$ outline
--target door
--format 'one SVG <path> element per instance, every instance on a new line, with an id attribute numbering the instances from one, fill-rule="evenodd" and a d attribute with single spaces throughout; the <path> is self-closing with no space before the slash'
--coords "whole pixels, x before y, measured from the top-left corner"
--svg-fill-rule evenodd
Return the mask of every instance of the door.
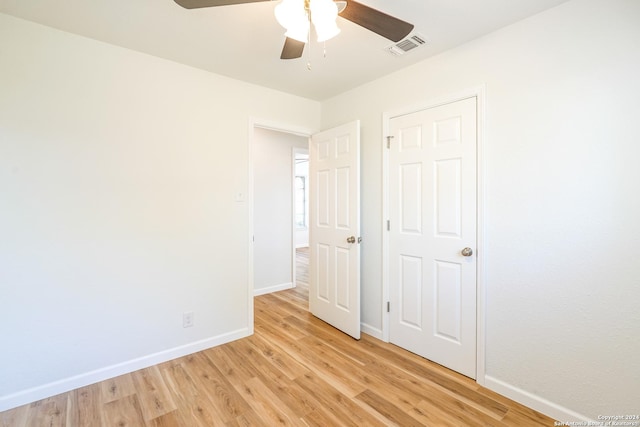
<path id="1" fill-rule="evenodd" d="M 476 378 L 476 197 L 476 152 L 477 142 L 476 97 L 390 119 L 391 139 L 389 157 L 389 242 L 390 342 L 472 378 Z"/>
<path id="2" fill-rule="evenodd" d="M 360 337 L 360 237 L 359 133 L 360 125 L 358 120 L 311 136 L 309 153 L 310 185 L 310 252 L 309 307 L 312 314 L 358 340 Z"/>

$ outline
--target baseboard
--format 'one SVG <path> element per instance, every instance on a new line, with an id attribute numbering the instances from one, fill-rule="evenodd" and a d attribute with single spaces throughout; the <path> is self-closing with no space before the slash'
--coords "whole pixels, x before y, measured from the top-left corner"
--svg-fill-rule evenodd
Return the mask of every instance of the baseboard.
<path id="1" fill-rule="evenodd" d="M 505 382 L 490 376 L 484 376 L 484 386 L 489 389 L 552 418 L 557 421 L 562 422 L 594 422 L 593 420 L 583 415 L 529 392 L 509 384 Z"/>
<path id="2" fill-rule="evenodd" d="M 284 290 L 293 288 L 294 286 L 292 282 L 287 282 L 289 283 L 285 283 L 257 289 L 254 289 L 254 296 L 257 296 Z"/>
<path id="3" fill-rule="evenodd" d="M 361 323 L 361 332 L 365 333 L 371 336 L 380 340 L 383 340 L 383 337 L 382 330 L 377 328 L 372 327 L 372 326 L 365 323 Z"/>
<path id="4" fill-rule="evenodd" d="M 248 328 L 234 331 L 145 356 L 125 362 L 81 374 L 8 395 L 0 397 L 0 412 L 4 411 L 76 389 L 165 362 L 239 339 L 249 336 L 250 332 Z"/>

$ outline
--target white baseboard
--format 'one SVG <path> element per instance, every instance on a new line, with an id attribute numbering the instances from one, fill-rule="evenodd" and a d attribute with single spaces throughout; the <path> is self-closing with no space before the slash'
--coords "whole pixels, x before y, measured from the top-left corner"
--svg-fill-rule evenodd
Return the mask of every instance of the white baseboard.
<path id="1" fill-rule="evenodd" d="M 284 290 L 293 288 L 294 286 L 292 282 L 287 282 L 289 283 L 285 283 L 257 289 L 254 289 L 254 296 L 257 296 Z"/>
<path id="2" fill-rule="evenodd" d="M 0 412 L 63 393 L 145 368 L 223 344 L 251 335 L 249 328 L 245 328 L 191 343 L 114 365 L 81 374 L 8 395 L 0 397 Z"/>
<path id="3" fill-rule="evenodd" d="M 505 382 L 490 376 L 484 376 L 484 386 L 489 389 L 552 418 L 557 421 L 562 422 L 572 421 L 575 422 L 593 422 L 593 420 L 583 415 L 529 392 L 509 384 Z"/>
<path id="4" fill-rule="evenodd" d="M 361 323 L 361 332 L 365 333 L 371 336 L 380 340 L 383 340 L 382 336 L 383 338 L 382 330 L 372 327 L 372 326 L 365 323 Z"/>

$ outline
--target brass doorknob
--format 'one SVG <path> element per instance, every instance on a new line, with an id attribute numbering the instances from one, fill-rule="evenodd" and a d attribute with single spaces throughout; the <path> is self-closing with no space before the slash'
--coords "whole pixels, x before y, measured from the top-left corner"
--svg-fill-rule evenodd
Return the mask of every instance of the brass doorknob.
<path id="1" fill-rule="evenodd" d="M 468 257 L 472 255 L 473 254 L 473 250 L 471 248 L 467 247 L 463 249 L 462 248 L 461 254 L 466 257 Z"/>
<path id="2" fill-rule="evenodd" d="M 351 236 L 347 238 L 347 243 L 350 243 L 351 244 L 356 242 L 356 240 L 355 236 Z"/>

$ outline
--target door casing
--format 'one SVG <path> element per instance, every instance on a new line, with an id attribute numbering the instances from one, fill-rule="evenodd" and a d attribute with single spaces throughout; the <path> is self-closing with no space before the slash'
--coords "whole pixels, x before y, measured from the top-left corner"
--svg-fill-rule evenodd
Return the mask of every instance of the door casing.
<path id="1" fill-rule="evenodd" d="M 380 339 L 386 342 L 390 342 L 390 316 L 387 310 L 387 304 L 390 299 L 389 258 L 389 235 L 387 229 L 387 221 L 389 217 L 389 154 L 386 137 L 389 133 L 389 125 L 392 118 L 447 104 L 472 97 L 477 97 L 477 210 L 476 214 L 477 224 L 477 297 L 476 323 L 477 327 L 476 348 L 476 382 L 484 386 L 485 368 L 485 307 L 486 303 L 485 286 L 485 267 L 486 261 L 485 250 L 484 211 L 485 207 L 484 198 L 484 154 L 485 86 L 483 85 L 438 97 L 426 100 L 415 105 L 383 113 L 383 137 L 381 144 L 383 163 L 383 220 L 381 225 L 382 237 L 382 302 L 381 307 L 382 329 Z"/>

